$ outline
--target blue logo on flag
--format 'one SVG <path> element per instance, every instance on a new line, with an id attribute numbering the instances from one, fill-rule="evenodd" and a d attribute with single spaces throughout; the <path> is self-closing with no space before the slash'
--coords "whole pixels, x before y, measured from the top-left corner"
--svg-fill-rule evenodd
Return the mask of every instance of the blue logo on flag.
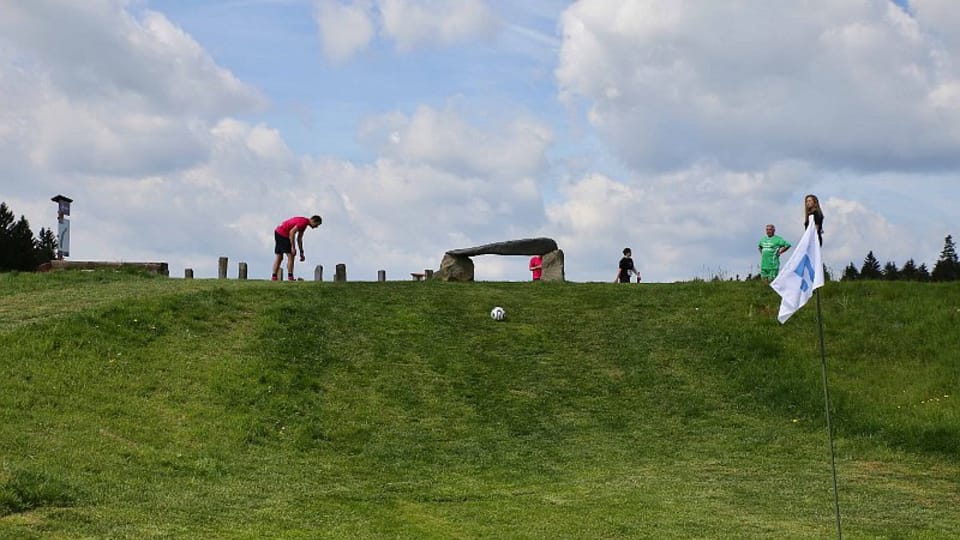
<path id="1" fill-rule="evenodd" d="M 797 268 L 795 269 L 795 273 L 802 279 L 801 287 L 801 291 L 806 292 L 810 287 L 805 274 L 809 273 L 810 282 L 814 281 L 815 272 L 808 255 L 804 255 L 804 256 Z"/>

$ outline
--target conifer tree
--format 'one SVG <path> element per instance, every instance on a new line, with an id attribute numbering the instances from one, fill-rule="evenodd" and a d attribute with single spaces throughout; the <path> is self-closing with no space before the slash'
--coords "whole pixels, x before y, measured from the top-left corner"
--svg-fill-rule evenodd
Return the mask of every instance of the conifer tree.
<path id="1" fill-rule="evenodd" d="M 36 243 L 26 218 L 22 215 L 19 220 L 5 229 L 6 240 L 3 252 L 0 256 L 0 271 L 8 270 L 31 271 L 36 269 Z"/>
<path id="2" fill-rule="evenodd" d="M 900 271 L 900 276 L 902 280 L 916 281 L 920 280 L 918 270 L 915 261 L 911 258 L 905 262 Z"/>
<path id="3" fill-rule="evenodd" d="M 18 221 L 11 209 L 4 203 L 0 201 L 0 271 L 31 271 L 36 270 L 41 258 L 47 255 L 46 247 L 52 242 L 54 246 L 49 258 L 45 258 L 44 262 L 53 258 L 52 252 L 56 249 L 56 239 L 52 232 L 46 231 L 42 234 L 46 239 L 41 248 L 41 240 L 35 239 L 26 218 L 22 215 Z"/>
<path id="4" fill-rule="evenodd" d="M 884 280 L 897 280 L 901 279 L 900 271 L 897 267 L 895 261 L 890 261 L 885 264 L 882 272 Z"/>
<path id="5" fill-rule="evenodd" d="M 956 250 L 956 246 L 950 234 L 945 239 L 945 245 L 936 264 L 931 274 L 932 281 L 953 281 L 960 280 L 960 262 Z"/>
<path id="6" fill-rule="evenodd" d="M 853 262 L 851 261 L 844 270 L 842 276 L 842 280 L 856 280 L 860 278 L 859 272 Z"/>
<path id="7" fill-rule="evenodd" d="M 6 203 L 0 202 L 0 272 L 9 269 L 8 255 L 10 252 L 10 229 L 14 222 L 14 215 L 7 206 Z"/>
<path id="8" fill-rule="evenodd" d="M 881 267 L 879 262 L 876 258 L 871 249 L 866 257 L 860 270 L 860 279 L 881 279 L 882 277 Z"/>
<path id="9" fill-rule="evenodd" d="M 38 263 L 44 263 L 53 260 L 56 256 L 56 252 L 58 245 L 56 235 L 49 229 L 41 228 L 37 238 L 37 242 L 36 259 Z"/>

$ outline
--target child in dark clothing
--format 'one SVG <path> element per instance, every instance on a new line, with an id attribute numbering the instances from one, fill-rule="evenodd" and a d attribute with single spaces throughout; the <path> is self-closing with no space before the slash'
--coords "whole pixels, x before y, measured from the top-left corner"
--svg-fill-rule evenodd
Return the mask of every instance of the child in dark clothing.
<path id="1" fill-rule="evenodd" d="M 638 284 L 642 280 L 641 275 L 635 267 L 632 257 L 632 252 L 630 248 L 624 248 L 623 252 L 623 257 L 619 262 L 618 274 L 614 282 L 625 283 L 630 283 L 631 279 L 631 274 L 636 274 Z"/>

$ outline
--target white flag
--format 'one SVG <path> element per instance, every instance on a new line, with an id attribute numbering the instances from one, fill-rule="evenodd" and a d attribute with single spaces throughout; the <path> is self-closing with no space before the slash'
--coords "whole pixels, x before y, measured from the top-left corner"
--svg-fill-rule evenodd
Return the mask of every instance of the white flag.
<path id="1" fill-rule="evenodd" d="M 782 298 L 778 319 L 781 324 L 785 323 L 787 319 L 808 301 L 815 290 L 824 285 L 824 274 L 821 253 L 821 247 L 819 242 L 813 215 L 811 215 L 806 229 L 793 254 L 770 285 Z"/>

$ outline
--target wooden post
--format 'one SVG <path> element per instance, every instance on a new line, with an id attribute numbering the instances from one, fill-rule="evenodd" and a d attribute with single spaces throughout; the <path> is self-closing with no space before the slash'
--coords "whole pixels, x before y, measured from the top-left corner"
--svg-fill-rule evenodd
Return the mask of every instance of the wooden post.
<path id="1" fill-rule="evenodd" d="M 314 273 L 314 280 L 320 282 L 324 281 L 323 280 L 323 266 L 321 265 L 316 265 Z"/>
<path id="2" fill-rule="evenodd" d="M 184 273 L 185 271 L 184 278 L 187 279 L 193 279 L 194 277 L 194 273 L 193 269 L 189 268 L 185 268 Z"/>
<path id="3" fill-rule="evenodd" d="M 335 276 L 334 280 L 338 282 L 344 282 L 347 280 L 346 269 L 346 265 L 343 263 L 338 263 L 335 268 Z"/>
<path id="4" fill-rule="evenodd" d="M 378 282 L 385 282 L 386 280 L 386 271 L 384 270 L 378 270 Z"/>
<path id="5" fill-rule="evenodd" d="M 220 257 L 218 263 L 218 279 L 226 279 L 227 277 L 228 257 Z"/>
<path id="6" fill-rule="evenodd" d="M 429 280 L 433 278 L 434 271 L 431 269 L 425 269 L 424 274 L 424 278 L 425 280 Z"/>
<path id="7" fill-rule="evenodd" d="M 239 265 L 238 279 L 242 280 L 246 280 L 248 276 L 248 266 L 246 262 L 240 262 Z"/>

